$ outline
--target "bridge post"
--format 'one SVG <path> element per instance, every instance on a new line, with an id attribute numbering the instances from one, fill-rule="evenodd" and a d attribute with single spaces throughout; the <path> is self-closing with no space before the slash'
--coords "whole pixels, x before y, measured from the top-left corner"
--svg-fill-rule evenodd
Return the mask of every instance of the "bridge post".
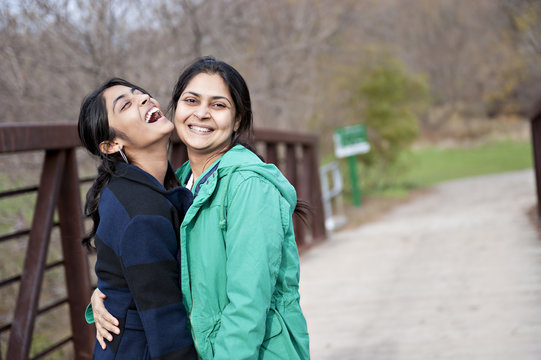
<path id="1" fill-rule="evenodd" d="M 539 101 L 535 109 L 531 118 L 531 131 L 532 145 L 534 166 L 536 183 L 537 195 L 537 214 L 541 219 L 541 101 Z"/>
<path id="2" fill-rule="evenodd" d="M 60 181 L 65 161 L 65 151 L 52 150 L 46 152 L 40 183 L 23 270 L 21 277 L 20 288 L 8 345 L 6 358 L 12 360 L 24 360 L 28 358 L 32 341 L 32 337 L 47 253 L 53 221 L 54 211 L 60 188 Z"/>
<path id="3" fill-rule="evenodd" d="M 61 233 L 61 237 L 64 265 L 74 349 L 75 351 L 74 358 L 78 360 L 91 360 L 94 341 L 94 327 L 87 324 L 84 318 L 84 313 L 91 295 L 91 288 L 88 263 L 88 259 L 81 243 L 83 235 L 83 222 L 79 181 L 75 148 L 67 150 L 66 162 L 61 182 L 61 192 L 58 202 L 58 211 Z"/>

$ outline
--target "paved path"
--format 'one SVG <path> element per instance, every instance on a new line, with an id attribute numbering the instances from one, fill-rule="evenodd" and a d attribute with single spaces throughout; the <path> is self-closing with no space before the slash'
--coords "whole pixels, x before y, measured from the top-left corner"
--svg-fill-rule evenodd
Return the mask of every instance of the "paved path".
<path id="1" fill-rule="evenodd" d="M 527 214 L 536 202 L 533 170 L 496 175 L 473 178 L 445 183 L 419 198 L 394 209 L 382 219 L 355 229 L 334 233 L 328 241 L 304 254 L 301 260 L 301 301 L 309 326 L 312 359 L 409 360 L 461 359 L 468 360 L 541 360 L 541 241 Z"/>

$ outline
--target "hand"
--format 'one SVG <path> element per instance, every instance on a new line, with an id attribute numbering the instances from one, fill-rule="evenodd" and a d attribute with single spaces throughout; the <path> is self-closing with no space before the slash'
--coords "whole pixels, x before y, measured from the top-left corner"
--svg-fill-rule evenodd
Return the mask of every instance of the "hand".
<path id="1" fill-rule="evenodd" d="M 105 351 L 106 347 L 105 338 L 110 342 L 114 339 L 110 332 L 112 332 L 118 335 L 120 333 L 120 329 L 118 327 L 119 323 L 117 319 L 110 314 L 107 310 L 104 305 L 104 300 L 107 296 L 101 292 L 97 287 L 92 295 L 91 300 L 92 308 L 97 332 L 96 337 L 101 346 Z"/>

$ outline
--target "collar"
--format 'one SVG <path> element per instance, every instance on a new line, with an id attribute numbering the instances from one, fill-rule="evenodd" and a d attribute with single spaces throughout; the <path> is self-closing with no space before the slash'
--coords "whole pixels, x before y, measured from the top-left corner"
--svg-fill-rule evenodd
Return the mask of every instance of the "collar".
<path id="1" fill-rule="evenodd" d="M 114 174 L 115 177 L 123 178 L 146 186 L 161 194 L 165 197 L 180 211 L 185 213 L 193 201 L 193 196 L 191 192 L 183 186 L 179 186 L 172 189 L 168 190 L 153 176 L 135 165 L 127 164 L 123 162 L 117 162 Z M 167 167 L 166 177 L 172 175 L 174 176 L 174 170 L 169 162 Z"/>
<path id="2" fill-rule="evenodd" d="M 193 187 L 193 183 L 192 184 L 193 194 L 195 198 L 198 194 L 201 187 L 218 168 L 219 166 L 219 160 L 210 170 L 204 173 L 201 177 L 197 179 L 197 183 L 195 187 Z M 193 182 L 193 172 L 190 170 L 187 175 L 184 182 L 188 185 L 191 177 Z"/>

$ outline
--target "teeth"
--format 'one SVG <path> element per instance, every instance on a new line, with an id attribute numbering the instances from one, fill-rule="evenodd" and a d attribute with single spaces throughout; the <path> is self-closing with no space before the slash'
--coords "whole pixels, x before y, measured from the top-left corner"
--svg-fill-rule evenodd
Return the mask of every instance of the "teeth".
<path id="1" fill-rule="evenodd" d="M 201 132 L 211 132 L 211 130 L 210 129 L 197 126 L 193 125 L 190 125 L 190 128 L 193 130 Z"/>
<path id="2" fill-rule="evenodd" d="M 154 113 L 159 111 L 160 110 L 156 107 L 153 107 L 152 109 L 148 111 L 145 117 L 145 122 L 149 123 L 148 122 L 150 121 L 151 117 Z"/>

